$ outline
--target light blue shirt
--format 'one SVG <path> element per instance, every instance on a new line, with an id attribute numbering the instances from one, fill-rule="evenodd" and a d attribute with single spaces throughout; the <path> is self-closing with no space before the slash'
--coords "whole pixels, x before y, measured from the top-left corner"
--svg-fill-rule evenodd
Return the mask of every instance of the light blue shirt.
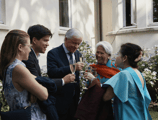
<path id="1" fill-rule="evenodd" d="M 144 78 L 144 89 L 138 76 L 134 70 L 130 67 L 128 67 L 123 70 L 115 75 L 107 81 L 104 83 L 102 87 L 104 87 L 104 85 L 110 85 L 113 89 L 115 95 L 114 100 L 114 114 L 115 120 L 152 120 L 148 110 L 149 103 L 150 105 L 151 100 L 150 96 L 146 87 L 146 82 Z"/>
<path id="2" fill-rule="evenodd" d="M 69 52 L 65 46 L 64 42 L 63 44 L 62 44 L 65 52 L 68 60 L 70 60 L 70 55 L 68 54 Z M 62 78 L 62 86 L 66 85 L 65 84 L 64 80 Z M 75 56 L 73 52 L 72 54 L 73 60 L 75 60 Z"/>
<path id="3" fill-rule="evenodd" d="M 65 52 L 68 59 L 69 61 L 70 59 L 70 55 L 68 54 L 69 52 L 65 46 L 64 42 L 63 45 L 63 47 Z M 72 54 L 73 60 L 75 60 L 75 56 L 73 52 Z"/>

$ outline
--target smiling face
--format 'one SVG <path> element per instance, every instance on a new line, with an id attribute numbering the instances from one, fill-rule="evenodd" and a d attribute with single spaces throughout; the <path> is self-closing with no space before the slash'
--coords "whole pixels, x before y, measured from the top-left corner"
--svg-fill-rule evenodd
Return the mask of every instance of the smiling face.
<path id="1" fill-rule="evenodd" d="M 45 53 L 46 49 L 49 45 L 48 41 L 49 42 L 50 35 L 47 35 L 43 37 L 39 40 L 38 41 L 35 37 L 33 40 L 33 48 L 37 56 L 39 53 Z"/>
<path id="2" fill-rule="evenodd" d="M 65 46 L 68 50 L 69 52 L 73 53 L 78 49 L 81 42 L 82 42 L 82 38 L 76 38 L 74 37 L 70 39 L 66 38 L 65 39 Z"/>
<path id="3" fill-rule="evenodd" d="M 106 53 L 103 47 L 102 46 L 98 46 L 97 49 L 96 54 L 96 58 L 98 62 L 98 64 L 106 64 L 108 61 L 108 57 L 110 57 L 110 55 Z"/>

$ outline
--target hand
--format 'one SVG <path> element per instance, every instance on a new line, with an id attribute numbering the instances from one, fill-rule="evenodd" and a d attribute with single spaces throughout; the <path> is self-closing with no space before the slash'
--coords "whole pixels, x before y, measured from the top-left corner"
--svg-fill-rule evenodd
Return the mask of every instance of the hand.
<path id="1" fill-rule="evenodd" d="M 76 71 L 81 71 L 84 66 L 84 63 L 82 62 L 77 62 L 76 65 Z"/>
<path id="2" fill-rule="evenodd" d="M 97 73 L 96 69 L 98 68 L 93 68 L 92 66 L 92 73 L 96 78 L 98 76 Z"/>
<path id="3" fill-rule="evenodd" d="M 75 80 L 75 75 L 73 74 L 70 74 L 66 75 L 63 79 L 65 84 L 72 82 Z"/>
<path id="4" fill-rule="evenodd" d="M 100 87 L 101 87 L 100 82 L 98 78 L 94 78 L 92 82 L 88 88 L 90 88 L 94 86 L 95 85 L 96 85 Z"/>
<path id="5" fill-rule="evenodd" d="M 31 94 L 30 97 L 30 102 L 32 103 L 36 103 L 37 101 L 37 97 L 35 97 L 35 96 Z"/>
<path id="6" fill-rule="evenodd" d="M 84 77 L 85 78 L 89 80 L 91 80 L 95 78 L 95 77 L 92 73 L 88 72 L 85 72 Z"/>

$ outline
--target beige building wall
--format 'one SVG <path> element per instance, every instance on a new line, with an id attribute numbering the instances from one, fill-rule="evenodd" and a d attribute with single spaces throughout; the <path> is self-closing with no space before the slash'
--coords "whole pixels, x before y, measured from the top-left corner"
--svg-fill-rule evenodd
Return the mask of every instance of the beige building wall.
<path id="1" fill-rule="evenodd" d="M 152 15 L 152 9 L 153 11 L 152 5 L 153 5 L 151 0 L 146 0 L 144 1 L 140 0 L 136 0 L 136 25 L 128 27 L 129 26 L 125 27 L 123 26 L 124 22 L 123 7 L 123 0 L 102 0 L 102 15 L 103 33 L 102 31 L 103 36 L 103 40 L 109 41 L 112 45 L 114 50 L 114 53 L 118 52 L 118 51 L 123 43 L 131 42 L 139 45 L 143 48 L 151 48 L 155 45 L 158 45 L 158 23 L 154 23 L 151 20 L 153 16 Z"/>
<path id="2" fill-rule="evenodd" d="M 64 37 L 66 32 L 69 28 L 65 29 L 61 29 L 59 25 L 59 0 L 2 0 L 5 1 L 5 24 L 0 24 L 0 48 L 5 36 L 9 30 L 16 29 L 20 29 L 26 31 L 27 31 L 28 27 L 33 25 L 36 24 L 41 24 L 49 28 L 54 34 L 50 41 L 49 42 L 49 46 L 45 54 L 41 54 L 40 58 L 39 59 L 40 66 L 46 65 L 46 60 L 47 52 L 53 48 L 54 47 L 56 47 L 60 45 L 64 42 Z M 72 14 L 71 19 L 72 19 L 71 23 L 71 27 L 78 28 L 83 34 L 83 39 L 84 41 L 88 41 L 91 46 L 93 41 L 94 44 L 95 39 L 95 35 L 94 8 L 94 0 L 71 0 L 71 10 Z"/>
<path id="3" fill-rule="evenodd" d="M 111 42 L 111 38 L 110 40 L 109 37 L 108 38 L 107 33 L 113 30 L 112 25 L 112 0 L 102 0 L 102 4 L 101 2 L 102 6 L 102 37 L 104 41 L 108 41 Z"/>

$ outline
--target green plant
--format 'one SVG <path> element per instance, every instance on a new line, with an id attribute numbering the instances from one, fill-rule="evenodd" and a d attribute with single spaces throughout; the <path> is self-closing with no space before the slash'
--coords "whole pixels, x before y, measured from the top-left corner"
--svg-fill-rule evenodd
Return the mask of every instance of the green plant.
<path id="1" fill-rule="evenodd" d="M 82 60 L 84 63 L 83 71 L 85 71 L 85 68 L 89 66 L 91 64 L 93 64 L 97 62 L 95 56 L 95 54 L 93 54 L 91 47 L 86 40 L 86 42 L 83 41 L 80 45 L 78 49 L 82 55 Z M 83 73 L 85 73 L 81 71 L 80 74 L 79 78 L 80 80 L 80 84 L 81 94 L 80 94 L 81 96 L 81 98 L 84 93 L 84 88 L 86 87 L 86 83 Z"/>
<path id="2" fill-rule="evenodd" d="M 156 102 L 157 102 L 158 98 L 157 94 L 158 90 L 157 92 L 158 88 L 158 63 L 157 64 L 158 60 L 158 53 L 157 55 L 158 48 L 156 45 L 155 47 L 154 45 L 153 50 L 152 52 L 151 49 L 146 49 L 144 50 L 144 54 L 143 58 L 145 58 L 140 62 L 138 64 L 140 72 L 142 72 L 143 75 L 146 81 L 147 87 L 151 96 L 152 100 Z"/>
<path id="3" fill-rule="evenodd" d="M 47 70 L 47 66 L 45 65 L 43 65 L 41 69 L 41 76 L 46 77 L 48 77 Z"/>
<path id="4" fill-rule="evenodd" d="M 6 100 L 4 96 L 4 92 L 2 91 L 3 87 L 2 85 L 2 81 L 0 79 L 0 90 L 3 92 L 0 92 L 0 103 L 2 103 L 1 111 L 2 111 L 4 112 L 9 111 L 9 107 Z"/>

